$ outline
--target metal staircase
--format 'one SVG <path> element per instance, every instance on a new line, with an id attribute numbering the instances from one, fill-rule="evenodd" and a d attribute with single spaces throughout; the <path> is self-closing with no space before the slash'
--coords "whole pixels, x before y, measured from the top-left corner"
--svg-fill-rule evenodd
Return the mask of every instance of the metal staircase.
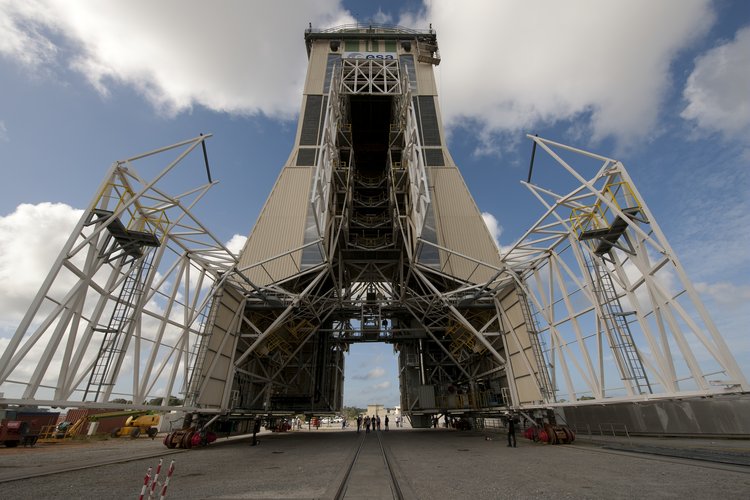
<path id="1" fill-rule="evenodd" d="M 107 326 L 103 328 L 94 328 L 94 331 L 103 333 L 102 342 L 90 377 L 83 398 L 84 402 L 90 396 L 97 402 L 104 386 L 112 385 L 112 366 L 118 364 L 120 359 L 124 354 L 127 338 L 133 319 L 133 312 L 141 300 L 145 286 L 145 278 L 150 273 L 155 252 L 151 251 L 132 262 L 122 285 Z M 127 259 L 128 255 L 123 255 L 121 259 Z"/>
<path id="2" fill-rule="evenodd" d="M 649 394 L 653 392 L 641 359 L 632 337 L 627 317 L 633 312 L 624 312 L 612 278 L 602 263 L 597 262 L 593 256 L 584 256 L 596 299 L 601 306 L 602 318 L 610 335 L 612 349 L 615 355 L 622 379 L 631 381 L 638 394 Z"/>

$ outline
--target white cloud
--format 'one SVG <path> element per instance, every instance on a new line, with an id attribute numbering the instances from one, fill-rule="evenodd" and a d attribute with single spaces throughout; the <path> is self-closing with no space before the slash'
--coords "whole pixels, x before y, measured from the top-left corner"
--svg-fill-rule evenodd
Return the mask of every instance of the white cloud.
<path id="1" fill-rule="evenodd" d="M 389 381 L 384 381 L 382 382 L 374 385 L 373 388 L 377 390 L 382 390 L 387 389 L 391 387 L 391 382 Z"/>
<path id="2" fill-rule="evenodd" d="M 372 20 L 374 23 L 383 24 L 391 24 L 393 21 L 392 17 L 388 14 L 383 12 L 381 7 L 379 8 Z"/>
<path id="3" fill-rule="evenodd" d="M 230 240 L 224 244 L 233 254 L 238 255 L 242 250 L 247 239 L 247 237 L 239 234 L 234 234 Z"/>
<path id="4" fill-rule="evenodd" d="M 750 70 L 750 27 L 745 27 L 737 32 L 734 40 L 710 50 L 695 59 L 695 67 L 688 80 L 682 96 L 689 102 L 681 115 L 685 119 L 695 121 L 699 127 L 711 131 L 718 131 L 728 136 L 746 137 L 750 130 Z"/>
<path id="5" fill-rule="evenodd" d="M 430 21 L 437 32 L 442 60 L 437 78 L 440 88 L 443 119 L 450 125 L 472 124 L 475 134 L 499 134 L 524 130 L 539 124 L 584 118 L 590 123 L 593 141 L 612 136 L 622 145 L 648 137 L 656 127 L 659 109 L 670 82 L 669 71 L 671 61 L 677 52 L 706 31 L 714 19 L 707 0 L 692 0 L 607 2 L 584 0 L 560 2 L 555 0 L 484 2 L 457 2 L 450 0 L 432 0 L 421 18 L 405 17 L 400 22 L 425 28 Z"/>
<path id="6" fill-rule="evenodd" d="M 187 110 L 197 104 L 213 110 L 244 114 L 262 113 L 274 116 L 291 117 L 298 111 L 300 90 L 304 79 L 306 54 L 301 34 L 310 21 L 315 28 L 334 26 L 354 22 L 336 0 L 295 3 L 292 9 L 288 3 L 232 0 L 208 4 L 175 0 L 114 2 L 91 0 L 63 3 L 50 0 L 0 0 L 0 52 L 29 65 L 42 65 L 63 54 L 72 53 L 71 59 L 64 62 L 83 74 L 105 96 L 113 83 L 132 86 L 166 114 Z M 73 49 L 63 51 L 56 45 L 61 39 Z"/>
<path id="7" fill-rule="evenodd" d="M 352 378 L 359 380 L 368 380 L 372 379 L 379 378 L 385 375 L 385 370 L 381 367 L 375 367 L 367 372 L 366 374 L 360 375 L 356 375 Z"/>
<path id="8" fill-rule="evenodd" d="M 7 142 L 9 141 L 9 137 L 7 132 L 7 128 L 4 121 L 0 120 L 0 142 Z"/>
<path id="9" fill-rule="evenodd" d="M 402 16 L 398 23 L 425 29 L 430 23 L 437 29 L 443 63 L 437 67 L 443 117 L 448 125 L 472 124 L 480 141 L 479 151 L 484 154 L 499 153 L 497 138 L 541 124 L 583 118 L 595 141 L 612 135 L 622 144 L 647 137 L 655 128 L 662 97 L 669 84 L 669 66 L 674 54 L 703 33 L 714 19 L 707 0 L 635 0 L 627 2 L 555 1 L 455 2 L 451 0 L 431 0 L 420 13 Z M 51 0 L 0 0 L 1 52 L 30 66 L 58 61 L 80 71 L 105 96 L 114 83 L 134 87 L 164 113 L 177 113 L 198 105 L 222 112 L 290 117 L 297 113 L 305 68 L 305 51 L 300 34 L 310 21 L 314 27 L 329 27 L 355 22 L 338 0 L 295 3 L 291 9 L 288 3 L 230 0 L 206 6 L 196 2 L 134 0 L 126 3 L 89 0 L 62 3 Z M 389 16 L 380 9 L 373 20 L 389 23 Z"/>
<path id="10" fill-rule="evenodd" d="M 42 33 L 44 26 L 54 21 L 51 17 L 52 12 L 42 2 L 35 0 L 20 1 L 8 0 L 0 0 L 0 32 L 4 34 L 0 38 L 0 53 L 10 56 L 21 63 L 28 66 L 34 66 L 51 61 L 57 54 L 57 47 Z"/>
<path id="11" fill-rule="evenodd" d="M 50 269 L 54 261 L 81 215 L 82 211 L 60 203 L 41 203 L 37 205 L 22 204 L 12 213 L 6 216 L 0 216 L 0 325 L 7 328 L 16 326 L 28 307 Z"/>
<path id="12" fill-rule="evenodd" d="M 502 227 L 497 220 L 491 213 L 487 212 L 482 212 L 481 215 L 493 239 L 498 247 L 500 246 L 500 236 L 502 233 Z"/>
<path id="13" fill-rule="evenodd" d="M 700 282 L 696 282 L 695 287 L 698 292 L 706 296 L 724 307 L 737 311 L 744 309 L 750 301 L 750 285 L 738 285 L 727 282 L 710 283 Z"/>

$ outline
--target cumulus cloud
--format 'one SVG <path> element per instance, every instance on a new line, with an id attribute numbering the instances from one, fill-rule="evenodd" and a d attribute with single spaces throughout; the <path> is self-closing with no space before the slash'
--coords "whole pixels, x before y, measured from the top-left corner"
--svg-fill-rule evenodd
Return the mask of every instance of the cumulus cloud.
<path id="1" fill-rule="evenodd" d="M 382 390 L 387 389 L 391 387 L 391 382 L 389 381 L 384 381 L 382 382 L 374 385 L 373 388 L 377 390 Z"/>
<path id="2" fill-rule="evenodd" d="M 2 0 L 0 11 L 0 52 L 27 65 L 38 66 L 64 56 L 70 58 L 60 62 L 82 73 L 101 94 L 107 94 L 112 84 L 128 85 L 136 89 L 164 113 L 173 114 L 200 105 L 216 111 L 244 114 L 261 113 L 277 117 L 291 117 L 298 111 L 299 95 L 304 79 L 306 54 L 301 34 L 309 23 L 318 28 L 354 22 L 352 17 L 341 8 L 339 0 L 323 0 L 297 3 L 291 9 L 287 3 L 232 0 L 208 4 L 176 0 L 113 2 L 86 0 L 64 4 L 53 0 Z"/>
<path id="3" fill-rule="evenodd" d="M 745 27 L 737 32 L 733 40 L 708 51 L 695 59 L 695 66 L 687 82 L 683 95 L 688 104 L 681 115 L 684 119 L 694 121 L 699 127 L 708 131 L 718 131 L 728 136 L 746 137 L 750 130 L 750 73 L 750 27 Z"/>
<path id="4" fill-rule="evenodd" d="M 484 138 L 526 130 L 535 126 L 583 118 L 591 131 L 590 136 L 594 141 L 613 136 L 622 145 L 646 138 L 656 128 L 659 109 L 670 83 L 669 70 L 671 61 L 677 52 L 706 31 L 714 19 L 708 0 L 693 0 L 606 2 L 587 0 L 556 1 L 552 0 L 488 2 L 457 2 L 449 0 L 433 0 L 421 16 L 402 17 L 401 22 L 424 28 L 430 21 L 437 31 L 442 62 L 438 69 L 443 119 L 450 125 L 467 125 Z M 492 152 L 491 141 L 485 140 L 481 147 Z"/>
<path id="5" fill-rule="evenodd" d="M 7 0 L 0 0 L 0 31 L 3 35 L 0 39 L 0 53 L 10 56 L 24 65 L 33 67 L 53 60 L 58 51 L 54 43 L 43 33 L 44 27 L 54 21 L 51 17 L 52 13 L 49 9 L 45 8 L 44 3 L 36 0 L 21 1 Z"/>
<path id="6" fill-rule="evenodd" d="M 353 379 L 362 380 L 368 380 L 372 379 L 379 378 L 385 375 L 385 370 L 381 367 L 375 367 L 369 371 L 365 374 L 359 375 L 354 375 Z"/>
<path id="7" fill-rule="evenodd" d="M 6 216 L 0 216 L 0 325 L 4 328 L 14 328 L 21 319 L 51 267 L 54 261 L 81 215 L 82 211 L 61 203 L 41 203 L 36 205 L 28 204 L 20 204 L 14 212 Z"/>
<path id="8" fill-rule="evenodd" d="M 736 310 L 740 308 L 745 308 L 750 301 L 750 285 L 738 285 L 727 282 L 710 283 L 698 282 L 695 285 L 696 290 L 700 293 L 726 308 Z"/>
<path id="9" fill-rule="evenodd" d="M 247 237 L 243 235 L 238 234 L 234 234 L 230 240 L 224 244 L 233 254 L 238 255 L 242 250 L 247 239 Z"/>
<path id="10" fill-rule="evenodd" d="M 487 212 L 482 212 L 481 215 L 491 235 L 495 242 L 498 247 L 500 246 L 500 236 L 502 232 L 502 227 L 497 220 L 491 213 Z"/>
<path id="11" fill-rule="evenodd" d="M 402 14 L 397 23 L 424 29 L 431 23 L 437 29 L 443 63 L 437 67 L 443 118 L 449 126 L 464 125 L 474 128 L 480 154 L 499 154 L 498 138 L 508 138 L 533 126 L 568 121 L 574 134 L 584 130 L 594 141 L 613 136 L 622 144 L 647 137 L 655 128 L 661 101 L 669 83 L 669 66 L 675 54 L 707 29 L 714 20 L 709 0 L 681 0 L 609 2 L 586 0 L 554 1 L 455 2 L 450 0 L 431 0 L 417 13 Z M 230 0 L 209 5 L 174 0 L 115 2 L 90 0 L 62 3 L 51 0 L 2 0 L 0 53 L 32 66 L 56 62 L 79 71 L 105 96 L 115 84 L 133 87 L 163 112 L 171 115 L 200 105 L 216 111 L 243 114 L 261 113 L 286 119 L 296 114 L 306 65 L 301 33 L 310 21 L 314 27 L 330 27 L 355 21 L 337 0 L 298 3 L 291 10 L 286 3 Z M 390 23 L 390 15 L 379 9 L 373 20 Z M 695 87 L 704 81 L 696 77 Z"/>

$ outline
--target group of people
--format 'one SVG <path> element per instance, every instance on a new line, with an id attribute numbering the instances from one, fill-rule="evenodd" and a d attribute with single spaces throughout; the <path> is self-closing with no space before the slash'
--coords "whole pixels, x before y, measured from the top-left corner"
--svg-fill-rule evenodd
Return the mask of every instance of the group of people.
<path id="1" fill-rule="evenodd" d="M 358 434 L 364 425 L 366 433 L 369 433 L 371 429 L 379 431 L 381 430 L 381 419 L 379 415 L 371 417 L 367 415 L 363 418 L 361 414 L 357 418 L 357 432 Z M 389 429 L 389 424 L 390 420 L 388 415 L 386 415 L 383 420 L 385 430 L 388 431 Z M 398 422 L 398 416 L 397 419 Z"/>

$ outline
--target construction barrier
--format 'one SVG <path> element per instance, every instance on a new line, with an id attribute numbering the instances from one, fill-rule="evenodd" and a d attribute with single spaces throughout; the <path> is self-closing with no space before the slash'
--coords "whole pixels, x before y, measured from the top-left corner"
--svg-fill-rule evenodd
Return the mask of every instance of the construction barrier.
<path id="1" fill-rule="evenodd" d="M 174 460 L 172 460 L 168 469 L 166 477 L 161 485 L 159 482 L 159 478 L 163 462 L 163 459 L 160 459 L 153 477 L 151 475 L 153 468 L 149 467 L 143 481 L 143 485 L 140 493 L 139 500 L 143 500 L 145 499 L 152 500 L 156 498 L 157 487 L 158 489 L 160 486 L 159 497 L 162 500 L 166 498 L 168 486 L 174 471 Z"/>

